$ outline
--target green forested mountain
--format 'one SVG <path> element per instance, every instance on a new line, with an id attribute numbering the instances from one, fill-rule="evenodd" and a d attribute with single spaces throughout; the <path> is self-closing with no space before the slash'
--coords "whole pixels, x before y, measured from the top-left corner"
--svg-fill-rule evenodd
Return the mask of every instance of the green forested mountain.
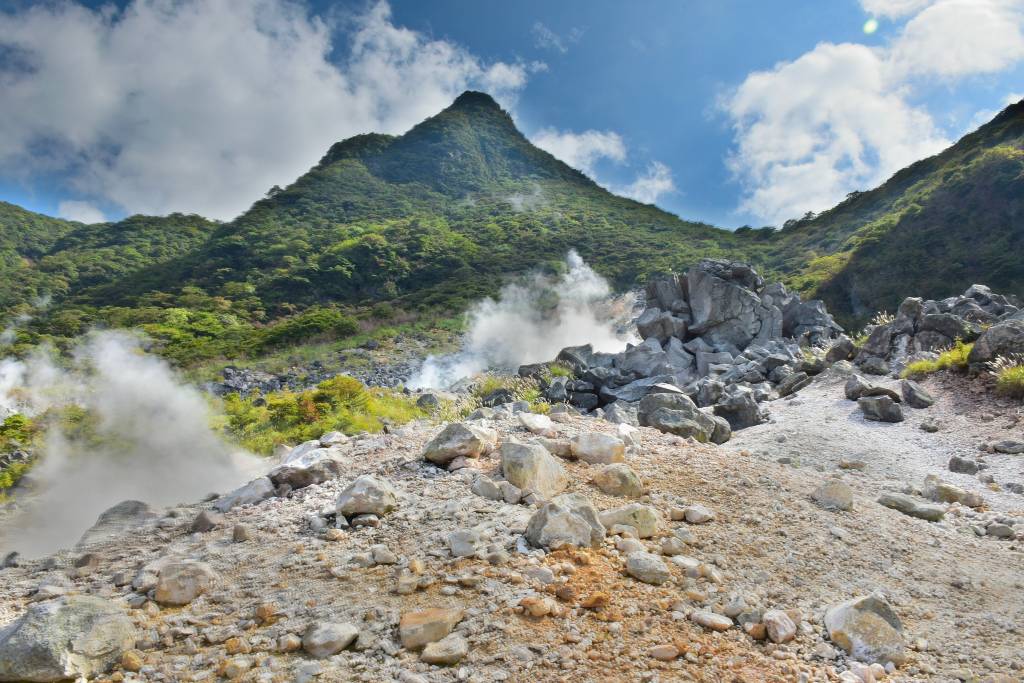
<path id="1" fill-rule="evenodd" d="M 735 233 L 683 220 L 656 208 L 614 195 L 527 141 L 490 96 L 468 91 L 447 109 L 400 136 L 362 135 L 334 144 L 317 165 L 287 188 L 274 188 L 234 222 L 214 223 L 196 216 L 132 217 L 119 222 L 89 226 L 41 216 L 0 203 L 0 273 L 10 285 L 0 290 L 0 317 L 11 319 L 43 294 L 54 299 L 23 333 L 26 342 L 71 336 L 94 325 L 141 325 L 180 362 L 253 348 L 254 333 L 285 340 L 310 331 L 354 329 L 346 316 L 384 301 L 401 310 L 459 311 L 473 300 L 496 291 L 509 275 L 533 268 L 557 268 L 571 247 L 621 288 L 641 283 L 652 273 L 682 269 L 703 256 L 723 256 L 749 260 L 808 294 L 820 295 L 849 323 L 896 304 L 906 295 L 947 296 L 978 280 L 1004 291 L 1024 291 L 1022 193 L 1024 105 L 1016 105 L 942 154 L 912 165 L 872 192 L 856 193 L 835 208 L 809 220 L 791 222 L 781 231 L 741 229 Z"/>
<path id="2" fill-rule="evenodd" d="M 903 297 L 916 295 L 937 298 L 959 293 L 974 283 L 985 283 L 997 291 L 1024 295 L 1024 100 L 1005 109 L 996 118 L 940 154 L 911 165 L 874 190 L 850 195 L 845 202 L 811 219 L 794 223 L 773 235 L 761 257 L 792 284 L 826 300 L 831 310 L 846 320 L 861 320 L 879 310 L 894 311 Z"/>

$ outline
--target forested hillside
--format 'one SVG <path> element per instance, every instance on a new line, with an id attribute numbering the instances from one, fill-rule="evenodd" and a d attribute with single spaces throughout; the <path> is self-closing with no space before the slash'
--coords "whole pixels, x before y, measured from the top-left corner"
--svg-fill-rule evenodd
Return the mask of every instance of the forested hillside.
<path id="1" fill-rule="evenodd" d="M 142 326 L 168 356 L 184 364 L 214 356 L 254 353 L 304 338 L 353 334 L 359 317 L 389 318 L 455 314 L 480 297 L 494 293 L 511 275 L 533 269 L 557 269 L 572 247 L 620 289 L 638 285 L 653 273 L 682 269 L 708 255 L 747 260 L 809 295 L 823 297 L 844 323 L 854 326 L 879 309 L 892 309 L 907 294 L 941 298 L 982 280 L 998 291 L 1024 293 L 1022 202 L 1024 105 L 1015 105 L 944 153 L 912 165 L 875 190 L 851 195 L 844 203 L 812 219 L 790 222 L 781 231 L 744 229 L 734 232 L 683 220 L 660 209 L 611 194 L 580 173 L 531 144 L 489 95 L 468 91 L 445 110 L 400 136 L 364 134 L 333 145 L 317 165 L 287 188 L 273 188 L 235 221 L 217 224 L 197 216 L 133 217 L 114 223 L 85 225 L 45 217 L 0 203 L 0 269 L 9 285 L 0 292 L 0 317 L 9 322 L 31 315 L 16 337 L 16 350 L 48 339 L 59 343 L 94 326 Z"/>

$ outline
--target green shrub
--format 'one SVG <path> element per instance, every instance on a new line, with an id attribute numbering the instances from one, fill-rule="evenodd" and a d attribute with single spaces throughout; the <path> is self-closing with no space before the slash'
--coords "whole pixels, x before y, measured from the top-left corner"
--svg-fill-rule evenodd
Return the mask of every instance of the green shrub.
<path id="1" fill-rule="evenodd" d="M 285 319 L 265 329 L 260 336 L 259 347 L 263 349 L 278 347 L 287 344 L 315 340 L 339 339 L 357 334 L 359 328 L 355 319 L 331 308 L 313 308 L 290 318 Z"/>
<path id="2" fill-rule="evenodd" d="M 299 392 L 281 391 L 265 395 L 260 403 L 251 397 L 242 397 L 236 394 L 225 397 L 223 401 L 224 414 L 222 427 L 228 436 L 255 453 L 269 454 L 277 444 L 295 444 L 316 438 L 329 431 L 341 431 L 348 434 L 382 431 L 386 424 L 401 424 L 426 415 L 410 398 L 391 390 L 366 387 L 356 379 L 346 376 L 338 376 L 323 382 L 313 389 Z"/>
<path id="3" fill-rule="evenodd" d="M 968 364 L 968 357 L 974 344 L 966 344 L 958 339 L 952 348 L 942 352 L 937 359 L 916 361 L 909 364 L 900 375 L 904 378 L 912 378 L 919 377 L 942 370 L 951 370 L 959 372 L 966 371 Z"/>

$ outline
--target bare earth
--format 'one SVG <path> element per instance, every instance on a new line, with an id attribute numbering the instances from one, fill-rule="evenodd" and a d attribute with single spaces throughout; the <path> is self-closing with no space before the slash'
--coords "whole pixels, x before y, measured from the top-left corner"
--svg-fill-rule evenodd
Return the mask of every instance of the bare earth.
<path id="1" fill-rule="evenodd" d="M 996 404 L 961 381 L 928 385 L 940 401 L 897 425 L 867 423 L 843 396 L 841 379 L 824 377 L 792 399 L 771 403 L 773 423 L 740 432 L 724 447 L 701 445 L 649 429 L 625 459 L 650 489 L 647 501 L 662 514 L 660 537 L 644 541 L 655 554 L 674 527 L 688 527 L 696 538 L 685 554 L 719 569 L 721 582 L 687 578 L 681 568 L 668 562 L 673 579 L 658 587 L 627 577 L 613 537 L 599 550 L 545 552 L 516 550 L 532 508 L 487 500 L 469 492 L 473 469 L 449 473 L 421 461 L 422 448 L 440 427 L 415 423 L 392 435 L 359 439 L 346 455 L 342 478 L 227 513 L 227 524 L 203 535 L 188 533 L 200 505 L 183 506 L 122 536 L 56 556 L 47 569 L 42 562 L 0 571 L 0 626 L 20 614 L 41 583 L 122 600 L 133 595 L 130 586 L 116 587 L 115 576 L 165 556 L 205 560 L 220 574 L 216 589 L 182 608 L 160 608 L 150 602 L 130 611 L 143 630 L 141 673 L 117 671 L 101 680 L 213 681 L 229 659 L 241 664 L 245 681 L 750 681 L 835 681 L 848 664 L 844 653 L 828 643 L 820 619 L 827 606 L 878 590 L 887 596 L 903 623 L 910 659 L 886 681 L 1018 681 L 1024 668 L 1024 542 L 976 536 L 967 517 L 952 509 L 942 523 L 927 523 L 876 504 L 880 491 L 921 484 L 928 473 L 984 495 L 995 514 L 1021 514 L 1024 496 L 992 491 L 975 477 L 946 472 L 945 461 L 952 452 L 977 452 L 979 442 L 1021 436 L 1020 404 Z M 402 504 L 377 527 L 345 531 L 330 541 L 309 528 L 307 516 L 332 507 L 342 487 L 364 472 L 388 478 L 403 494 Z M 416 608 L 460 606 L 467 611 L 457 630 L 471 642 L 468 656 L 452 667 L 430 666 L 398 643 L 399 616 Z M 737 627 L 721 633 L 707 631 L 687 619 L 694 609 L 719 610 L 732 595 L 741 595 L 752 608 L 794 610 L 800 623 L 797 640 L 781 645 L 754 641 Z M 277 649 L 281 635 L 301 633 L 316 620 L 351 622 L 362 631 L 355 648 L 321 661 Z M 429 585 L 410 595 L 397 595 L 394 565 L 357 566 L 373 544 L 386 544 L 403 565 L 422 559 Z M 827 512 L 810 499 L 811 492 L 830 476 L 842 477 L 857 493 L 853 512 Z M 570 461 L 571 490 L 585 493 L 602 510 L 631 502 L 603 494 L 588 481 L 599 467 Z M 481 532 L 480 557 L 453 559 L 448 552 L 447 534 L 471 527 Z M 1024 481 L 1024 456 L 985 455 L 996 481 Z M 701 503 L 717 513 L 714 520 L 701 526 L 669 521 L 668 509 L 683 503 Z M 554 594 L 559 587 L 560 616 L 528 617 L 518 605 L 524 596 Z M 557 427 L 563 437 L 587 431 L 615 432 L 605 421 L 576 417 Z M 100 556 L 98 569 L 81 577 L 69 577 L 71 562 L 87 550 Z M 494 422 L 502 438 L 530 438 L 514 418 Z M 650 657 L 651 647 L 675 643 L 682 655 L 669 663 Z M 256 531 L 253 541 L 232 542 L 232 526 L 245 522 Z M 268 622 L 254 619 L 255 608 L 270 602 L 279 614 Z M 837 470 L 840 457 L 863 459 L 864 470 Z M 944 426 L 930 435 L 917 429 L 926 414 Z M 474 465 L 487 473 L 497 467 L 497 456 L 487 456 Z M 599 610 L 586 608 L 600 593 L 608 600 Z M 491 564 L 483 556 L 498 550 L 508 553 Z"/>

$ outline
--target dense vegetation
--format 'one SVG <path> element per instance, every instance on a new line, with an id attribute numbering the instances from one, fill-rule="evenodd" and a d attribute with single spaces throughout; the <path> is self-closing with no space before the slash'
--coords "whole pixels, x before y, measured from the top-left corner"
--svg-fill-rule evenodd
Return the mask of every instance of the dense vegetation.
<path id="1" fill-rule="evenodd" d="M 309 390 L 298 392 L 286 391 L 274 392 L 260 398 L 231 395 L 224 399 L 224 428 L 228 436 L 254 453 L 270 454 L 278 444 L 294 444 L 318 438 L 329 431 L 341 431 L 348 434 L 363 432 L 379 432 L 387 425 L 397 425 L 425 415 L 412 399 L 391 390 L 366 387 L 351 377 L 337 376 Z"/>
<path id="2" fill-rule="evenodd" d="M 941 298 L 960 293 L 973 283 L 986 283 L 998 292 L 1024 294 L 1024 157 L 1024 101 L 1009 107 L 993 120 L 942 153 L 908 166 L 874 191 L 851 194 L 842 204 L 809 220 L 794 222 L 768 239 L 763 259 L 781 272 L 790 285 L 824 299 L 830 309 L 845 321 L 862 321 L 878 310 L 894 311 L 906 296 Z"/>
<path id="3" fill-rule="evenodd" d="M 114 224 L 85 225 L 38 216 L 8 204 L 0 204 L 0 274 L 8 284 L 0 292 L 0 320 L 18 324 L 15 353 L 45 340 L 60 344 L 92 327 L 140 327 L 152 337 L 156 349 L 183 366 L 218 357 L 245 358 L 299 342 L 353 338 L 375 326 L 450 316 L 484 295 L 493 294 L 510 275 L 532 269 L 555 270 L 572 247 L 620 289 L 642 283 L 650 274 L 683 268 L 704 256 L 746 259 L 808 294 L 823 296 L 847 326 L 862 323 L 874 310 L 891 309 L 906 295 L 945 297 L 979 280 L 999 291 L 1024 292 L 1021 174 L 1024 170 L 1024 105 L 1015 105 L 946 152 L 905 169 L 875 191 L 858 193 L 827 213 L 788 224 L 782 231 L 742 229 L 734 233 L 679 219 L 654 207 L 613 195 L 526 140 L 491 97 L 467 92 L 447 109 L 401 136 L 363 135 L 335 144 L 315 167 L 287 188 L 275 188 L 238 219 L 225 224 L 177 214 L 161 218 L 134 216 Z"/>

